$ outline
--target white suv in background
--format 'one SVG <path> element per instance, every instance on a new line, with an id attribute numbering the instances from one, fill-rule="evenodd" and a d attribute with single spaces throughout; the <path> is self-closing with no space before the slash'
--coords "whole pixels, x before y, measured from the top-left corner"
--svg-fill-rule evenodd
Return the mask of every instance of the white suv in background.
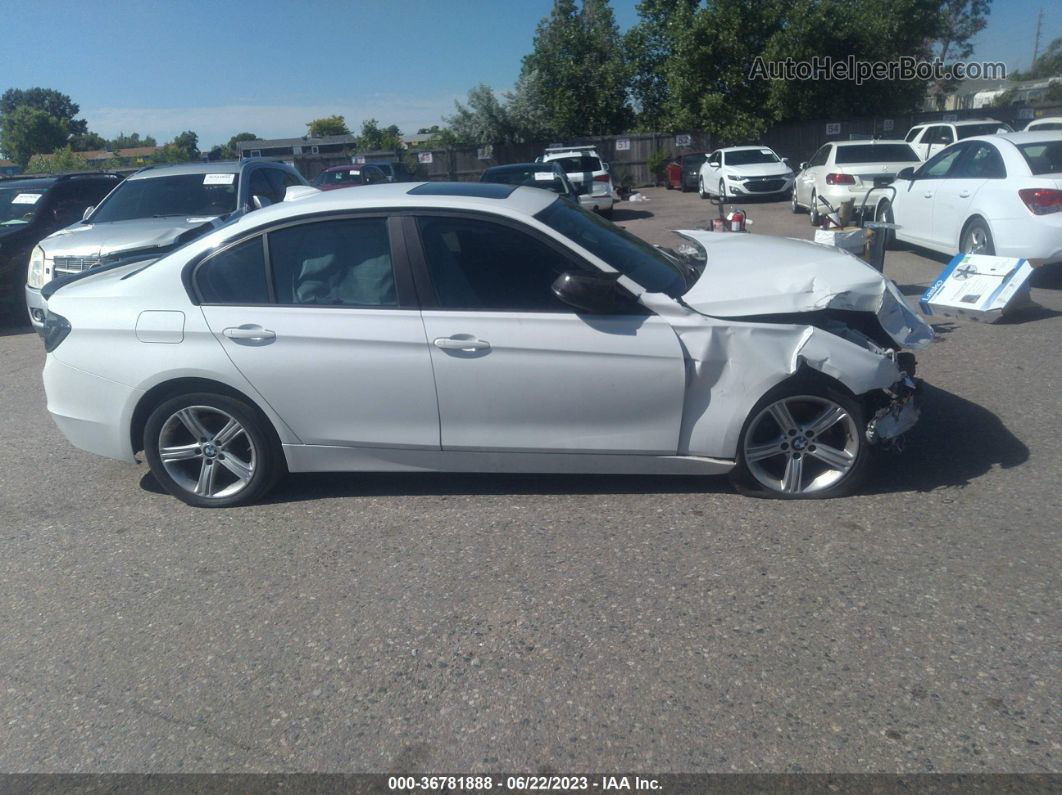
<path id="1" fill-rule="evenodd" d="M 1012 128 L 1007 124 L 993 119 L 979 119 L 950 122 L 938 122 L 926 123 L 914 126 L 909 130 L 904 140 L 912 146 L 920 158 L 924 161 L 958 140 L 979 136 L 1010 132 Z"/>
<path id="2" fill-rule="evenodd" d="M 550 163 L 555 162 L 561 166 L 578 193 L 580 204 L 585 208 L 599 213 L 606 218 L 612 218 L 614 200 L 613 193 L 613 184 L 609 171 L 608 164 L 603 162 L 593 146 L 548 147 L 536 162 Z"/>

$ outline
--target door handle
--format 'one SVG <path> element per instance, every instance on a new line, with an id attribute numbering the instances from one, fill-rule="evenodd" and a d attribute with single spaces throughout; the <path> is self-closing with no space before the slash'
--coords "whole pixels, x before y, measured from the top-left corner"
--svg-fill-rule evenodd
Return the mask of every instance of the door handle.
<path id="1" fill-rule="evenodd" d="M 223 329 L 223 334 L 227 337 L 234 340 L 257 341 L 273 341 L 276 337 L 275 332 L 253 324 L 245 324 L 238 327 L 230 327 Z"/>
<path id="2" fill-rule="evenodd" d="M 970 191 L 967 190 L 963 190 L 958 194 L 960 198 L 966 198 L 970 196 Z"/>
<path id="3" fill-rule="evenodd" d="M 933 194 L 934 193 L 930 191 L 923 194 L 924 196 L 924 198 L 932 198 Z"/>
<path id="4" fill-rule="evenodd" d="M 437 347 L 444 350 L 458 350 L 468 352 L 487 350 L 491 348 L 490 343 L 476 338 L 474 336 L 465 334 L 466 335 L 454 335 L 450 337 L 442 337 L 434 339 L 433 344 Z"/>

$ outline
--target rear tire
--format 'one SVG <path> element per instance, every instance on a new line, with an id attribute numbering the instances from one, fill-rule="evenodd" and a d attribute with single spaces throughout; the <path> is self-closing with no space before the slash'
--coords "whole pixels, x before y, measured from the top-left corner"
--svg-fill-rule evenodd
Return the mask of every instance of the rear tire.
<path id="1" fill-rule="evenodd" d="M 265 417 L 255 407 L 229 396 L 211 393 L 189 393 L 168 399 L 155 408 L 147 419 L 144 435 L 144 451 L 154 477 L 170 494 L 194 507 L 223 508 L 250 504 L 262 498 L 285 472 L 283 454 Z"/>
<path id="2" fill-rule="evenodd" d="M 699 197 L 703 200 L 709 198 L 708 194 L 705 189 L 705 186 L 703 176 L 700 176 L 698 180 L 698 189 Z"/>
<path id="3" fill-rule="evenodd" d="M 894 214 L 891 207 L 891 203 L 888 199 L 884 199 L 878 206 L 875 215 L 875 220 L 887 223 L 894 223 Z M 883 230 L 885 237 L 885 246 L 886 250 L 895 250 L 897 246 L 895 231 L 894 229 Z"/>
<path id="4" fill-rule="evenodd" d="M 791 192 L 791 212 L 794 214 L 799 214 L 803 211 L 797 200 L 797 196 L 796 191 L 794 186 Z"/>
<path id="5" fill-rule="evenodd" d="M 852 396 L 826 378 L 808 375 L 791 379 L 770 390 L 754 407 L 745 422 L 739 439 L 737 464 L 730 475 L 738 492 L 748 496 L 779 499 L 819 499 L 845 496 L 855 491 L 865 478 L 873 451 L 865 436 L 865 419 L 862 407 Z"/>
<path id="6" fill-rule="evenodd" d="M 968 221 L 960 240 L 960 253 L 990 255 L 995 255 L 994 243 L 991 233 L 986 222 L 980 218 L 975 218 Z"/>

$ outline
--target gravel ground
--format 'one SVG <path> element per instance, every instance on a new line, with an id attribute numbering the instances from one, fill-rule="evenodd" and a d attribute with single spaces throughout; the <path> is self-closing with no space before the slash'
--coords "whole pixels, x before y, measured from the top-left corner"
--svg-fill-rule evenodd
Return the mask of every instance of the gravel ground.
<path id="1" fill-rule="evenodd" d="M 291 475 L 266 505 L 230 511 L 196 511 L 161 493 L 145 469 L 82 454 L 65 442 L 46 414 L 40 376 L 44 352 L 34 334 L 0 329 L 0 443 L 0 770 L 101 772 L 284 771 L 607 771 L 1059 772 L 1059 532 L 1062 431 L 1059 415 L 1062 274 L 1038 272 L 1033 297 L 1043 307 L 1015 323 L 941 322 L 939 342 L 920 355 L 920 373 L 928 383 L 924 417 L 901 455 L 884 456 L 866 494 L 842 500 L 795 504 L 739 498 L 724 479 L 430 475 Z M 646 203 L 617 205 L 616 221 L 655 243 L 678 242 L 667 230 L 705 224 L 714 208 L 694 195 L 655 189 Z M 941 270 L 944 258 L 894 251 L 885 269 L 913 297 Z M 747 205 L 755 233 L 811 237 L 808 221 L 781 203 Z"/>

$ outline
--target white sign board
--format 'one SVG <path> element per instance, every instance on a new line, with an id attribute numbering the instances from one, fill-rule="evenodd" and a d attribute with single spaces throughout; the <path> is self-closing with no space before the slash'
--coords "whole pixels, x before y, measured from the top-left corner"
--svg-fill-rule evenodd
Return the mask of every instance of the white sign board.
<path id="1" fill-rule="evenodd" d="M 433 155 L 431 151 L 427 152 L 422 152 L 418 153 L 418 162 L 422 164 L 431 164 L 433 161 Z"/>
<path id="2" fill-rule="evenodd" d="M 1027 282 L 1033 269 L 1025 259 L 967 254 L 957 254 L 920 298 L 920 306 L 926 315 L 937 313 L 954 316 L 970 315 L 975 317 L 1001 314 L 1008 305 L 1020 303 L 1027 298 L 1028 289 Z"/>
<path id="3" fill-rule="evenodd" d="M 839 135 L 841 132 L 841 123 L 828 123 L 826 126 L 826 130 L 825 134 L 828 136 L 835 135 Z"/>
<path id="4" fill-rule="evenodd" d="M 615 141 L 615 151 L 630 151 L 630 139 L 622 138 Z"/>
<path id="5" fill-rule="evenodd" d="M 691 136 L 688 134 L 680 134 L 675 136 L 675 143 L 676 147 L 687 147 L 691 146 L 692 140 Z"/>
<path id="6" fill-rule="evenodd" d="M 352 159 L 352 163 L 356 165 L 365 164 L 367 158 L 363 155 L 355 155 Z"/>
<path id="7" fill-rule="evenodd" d="M 884 119 L 882 123 L 882 127 L 883 131 L 892 131 L 894 128 L 894 119 Z"/>
<path id="8" fill-rule="evenodd" d="M 493 145 L 486 145 L 485 146 L 479 147 L 477 151 L 477 159 L 482 160 L 488 160 L 493 158 Z"/>

